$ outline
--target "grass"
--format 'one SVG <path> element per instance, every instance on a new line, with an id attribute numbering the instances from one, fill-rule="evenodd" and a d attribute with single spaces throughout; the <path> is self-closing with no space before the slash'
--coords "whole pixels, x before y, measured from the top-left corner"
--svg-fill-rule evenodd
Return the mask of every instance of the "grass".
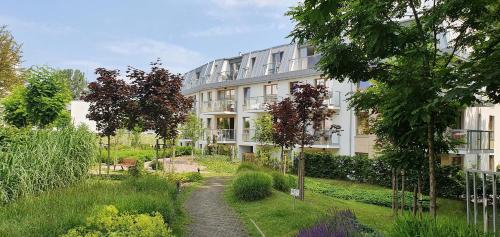
<path id="1" fill-rule="evenodd" d="M 260 236 L 260 234 L 251 221 L 253 219 L 266 236 L 293 236 L 301 229 L 312 225 L 322 218 L 333 208 L 344 209 L 351 209 L 357 216 L 360 221 L 368 226 L 378 230 L 388 231 L 392 225 L 391 209 L 352 201 L 342 200 L 311 192 L 306 192 L 305 201 L 293 200 L 290 195 L 274 190 L 272 196 L 261 201 L 249 202 L 240 201 L 233 195 L 230 187 L 225 190 L 225 199 L 228 203 L 240 216 L 247 230 L 251 236 Z"/>
<path id="2" fill-rule="evenodd" d="M 240 163 L 231 161 L 229 159 L 227 156 L 215 155 L 207 155 L 203 156 L 199 155 L 201 156 L 196 156 L 196 157 L 195 161 L 199 164 L 206 167 L 207 170 L 211 172 L 212 173 L 207 176 L 211 175 L 222 176 L 234 175 L 237 171 L 238 167 Z"/>
<path id="3" fill-rule="evenodd" d="M 36 196 L 25 197 L 0 207 L 0 236 L 57 236 L 76 226 L 84 224 L 86 218 L 95 207 L 102 205 L 115 205 L 119 210 L 134 213 L 150 213 L 156 210 L 163 215 L 173 230 L 176 236 L 182 236 L 187 219 L 181 208 L 181 204 L 189 192 L 185 192 L 179 197 L 175 198 L 175 186 L 163 178 L 151 175 L 138 178 L 127 178 L 123 180 L 110 180 L 94 178 L 87 180 L 67 188 L 60 188 L 49 191 Z"/>

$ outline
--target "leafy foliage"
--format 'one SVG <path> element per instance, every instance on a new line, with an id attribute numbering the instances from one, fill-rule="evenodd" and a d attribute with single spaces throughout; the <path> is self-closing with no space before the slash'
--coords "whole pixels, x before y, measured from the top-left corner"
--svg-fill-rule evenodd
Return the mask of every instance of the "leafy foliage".
<path id="1" fill-rule="evenodd" d="M 474 226 L 465 224 L 458 222 L 454 219 L 449 219 L 437 220 L 426 217 L 420 219 L 416 217 L 404 217 L 396 220 L 393 228 L 387 236 L 393 237 L 412 236 L 444 237 L 463 237 L 468 236 L 473 237 L 490 236 L 490 235 L 482 233 L 479 229 Z"/>
<path id="2" fill-rule="evenodd" d="M 4 108 L 3 118 L 5 122 L 18 128 L 26 127 L 30 123 L 30 119 L 27 110 L 26 99 L 25 101 L 26 95 L 26 88 L 23 86 L 18 86 L 13 89 L 11 94 L 2 100 L 2 104 Z"/>
<path id="3" fill-rule="evenodd" d="M 74 100 L 79 100 L 83 93 L 87 85 L 87 82 L 84 73 L 77 69 L 65 69 L 60 71 L 60 72 L 63 76 L 64 80 L 71 92 L 73 101 Z"/>
<path id="4" fill-rule="evenodd" d="M 357 220 L 356 215 L 352 211 L 348 210 L 341 210 L 339 211 L 331 211 L 326 218 L 318 223 L 311 227 L 300 230 L 296 237 L 314 237 L 321 236 L 344 237 L 351 237 L 382 236 L 382 235 L 367 227 L 363 225 Z"/>
<path id="5" fill-rule="evenodd" d="M 21 45 L 17 43 L 11 33 L 8 31 L 6 26 L 0 25 L 0 98 L 4 97 L 10 91 L 17 86 L 22 84 L 23 80 L 22 75 L 19 75 L 19 71 L 18 68 L 21 62 Z"/>
<path id="6" fill-rule="evenodd" d="M 153 129 L 159 138 L 166 140 L 174 139 L 178 134 L 178 125 L 184 123 L 188 117 L 188 113 L 192 106 L 193 100 L 181 94 L 182 83 L 183 79 L 180 74 L 173 74 L 166 69 L 161 67 L 162 64 L 158 61 L 151 63 L 151 71 L 147 73 L 141 70 L 133 68 L 129 68 L 127 77 L 131 80 L 137 91 L 136 95 L 139 107 L 139 111 L 144 121 L 144 129 Z"/>
<path id="7" fill-rule="evenodd" d="M 151 215 L 145 214 L 138 214 L 120 213 L 116 207 L 111 205 L 108 205 L 96 210 L 94 214 L 87 218 L 86 226 L 77 227 L 68 231 L 69 232 L 60 237 L 109 236 L 129 236 L 152 237 L 165 237 L 172 236 L 171 231 L 163 221 L 163 218 L 161 214 L 156 212 Z"/>
<path id="8" fill-rule="evenodd" d="M 0 153 L 0 195 L 0 202 L 9 202 L 18 197 L 41 192 L 50 189 L 58 187 L 64 187 L 75 183 L 86 177 L 90 168 L 95 163 L 97 150 L 95 137 L 89 130 L 84 127 L 76 128 L 68 127 L 59 131 L 37 130 L 16 130 L 16 134 L 10 133 L 4 133 L 8 137 L 4 137 L 4 146 Z"/>
<path id="9" fill-rule="evenodd" d="M 116 130 L 123 127 L 127 116 L 127 106 L 131 97 L 132 90 L 130 86 L 126 84 L 123 80 L 118 79 L 119 73 L 117 70 L 108 70 L 104 68 L 98 68 L 95 73 L 99 75 L 95 82 L 90 83 L 88 86 L 89 91 L 83 98 L 85 101 L 90 103 L 88 118 L 96 122 L 97 129 L 98 129 L 102 136 L 111 136 L 116 134 Z"/>
<path id="10" fill-rule="evenodd" d="M 273 188 L 279 191 L 286 192 L 284 193 L 289 193 L 291 188 L 296 186 L 296 180 L 290 175 L 285 175 L 279 172 L 271 172 L 271 175 L 273 179 Z"/>
<path id="11" fill-rule="evenodd" d="M 272 117 L 267 114 L 263 114 L 265 115 L 260 116 L 256 119 L 255 120 L 255 132 L 254 139 L 259 143 L 262 145 L 271 144 L 273 141 L 273 132 Z"/>
<path id="12" fill-rule="evenodd" d="M 272 193 L 272 177 L 266 173 L 255 171 L 251 171 L 249 172 L 244 172 L 238 175 L 234 180 L 232 185 L 234 194 L 238 199 L 246 201 L 253 201 L 262 199 L 271 195 Z"/>

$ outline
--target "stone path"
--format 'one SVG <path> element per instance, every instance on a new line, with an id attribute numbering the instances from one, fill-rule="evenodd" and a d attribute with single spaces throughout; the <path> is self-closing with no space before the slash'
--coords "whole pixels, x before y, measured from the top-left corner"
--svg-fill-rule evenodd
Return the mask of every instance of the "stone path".
<path id="1" fill-rule="evenodd" d="M 188 214 L 192 220 L 187 231 L 188 236 L 205 237 L 231 237 L 248 236 L 245 231 L 243 225 L 234 212 L 225 202 L 223 196 L 224 186 L 230 179 L 226 177 L 211 177 L 206 179 L 205 183 L 200 187 L 193 191 L 185 204 Z"/>

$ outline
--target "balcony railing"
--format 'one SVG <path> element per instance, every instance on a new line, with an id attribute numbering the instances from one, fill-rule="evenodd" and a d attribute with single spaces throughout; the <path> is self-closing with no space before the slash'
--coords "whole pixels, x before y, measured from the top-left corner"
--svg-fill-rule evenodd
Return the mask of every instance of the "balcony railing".
<path id="1" fill-rule="evenodd" d="M 478 130 L 472 130 L 456 129 L 451 131 L 451 138 L 459 142 L 459 143 L 455 148 L 470 151 L 477 151 L 490 150 L 494 149 L 494 131 Z"/>
<path id="2" fill-rule="evenodd" d="M 267 109 L 267 105 L 276 103 L 279 101 L 279 97 L 274 95 L 272 96 L 265 96 L 251 97 L 247 98 L 244 100 L 243 109 L 244 111 L 253 110 L 265 110 Z"/>
<path id="3" fill-rule="evenodd" d="M 317 137 L 317 141 L 314 142 L 313 145 L 318 146 L 337 146 L 340 144 L 339 141 L 339 135 L 336 133 L 332 132 L 332 130 L 319 130 L 315 132 L 315 136 Z"/>
<path id="4" fill-rule="evenodd" d="M 289 62 L 289 71 L 293 71 L 309 69 L 313 69 L 320 59 L 320 55 L 311 55 L 313 56 L 301 57 L 302 58 L 291 59 Z"/>
<path id="5" fill-rule="evenodd" d="M 279 72 L 280 64 L 281 63 L 267 63 L 269 64 L 264 64 L 263 66 L 264 68 L 265 73 L 266 71 L 266 75 L 275 74 Z"/>
<path id="6" fill-rule="evenodd" d="M 245 142 L 255 142 L 255 129 L 243 129 L 242 137 L 242 141 Z"/>
<path id="7" fill-rule="evenodd" d="M 340 107 L 341 97 L 340 91 L 332 91 L 334 92 L 329 92 L 326 99 L 325 99 L 323 103 L 329 107 L 338 108 Z"/>
<path id="8" fill-rule="evenodd" d="M 208 112 L 222 112 L 231 113 L 236 112 L 236 106 L 237 104 L 235 100 L 217 100 L 215 101 L 204 101 L 202 104 L 201 108 L 201 112 L 207 113 Z"/>
<path id="9" fill-rule="evenodd" d="M 235 129 L 213 129 L 211 130 L 206 130 L 205 133 L 204 140 L 206 140 L 210 139 L 210 143 L 217 142 L 236 142 Z"/>

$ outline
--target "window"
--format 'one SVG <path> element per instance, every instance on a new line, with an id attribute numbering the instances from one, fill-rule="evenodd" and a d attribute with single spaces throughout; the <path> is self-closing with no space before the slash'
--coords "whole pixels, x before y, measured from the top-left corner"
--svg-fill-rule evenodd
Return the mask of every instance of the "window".
<path id="1" fill-rule="evenodd" d="M 204 95 L 202 92 L 200 96 L 200 100 L 203 104 L 204 100 Z"/>
<path id="2" fill-rule="evenodd" d="M 326 87 L 327 86 L 326 84 L 326 80 L 324 79 L 316 79 L 315 82 L 315 86 L 322 85 Z"/>
<path id="3" fill-rule="evenodd" d="M 289 91 L 291 95 L 293 92 L 293 90 L 294 86 L 299 82 L 296 81 L 294 82 L 290 82 L 289 87 Z"/>
<path id="4" fill-rule="evenodd" d="M 243 129 L 249 129 L 250 127 L 250 121 L 249 117 L 243 117 Z"/>
<path id="5" fill-rule="evenodd" d="M 369 116 L 367 112 L 358 112 L 357 114 L 356 135 L 368 135 L 369 133 Z"/>
<path id="6" fill-rule="evenodd" d="M 211 129 L 212 125 L 211 127 L 211 122 L 212 122 L 211 118 L 207 118 L 207 128 L 210 129 Z"/>
<path id="7" fill-rule="evenodd" d="M 207 92 L 207 97 L 208 101 L 212 101 L 212 92 Z"/>
<path id="8" fill-rule="evenodd" d="M 235 91 L 234 89 L 231 89 L 227 90 L 220 90 L 217 92 L 218 100 L 234 100 L 235 98 Z"/>
<path id="9" fill-rule="evenodd" d="M 224 117 L 222 118 L 217 118 L 217 129 L 234 129 L 234 117 Z"/>
<path id="10" fill-rule="evenodd" d="M 307 57 L 312 56 L 315 54 L 315 51 L 313 47 L 311 46 L 304 46 L 306 47 L 301 47 L 299 50 L 300 57 L 303 58 Z"/>
<path id="11" fill-rule="evenodd" d="M 459 156 L 454 156 L 456 157 L 452 157 L 452 160 L 451 165 L 454 166 L 459 166 L 459 167 L 463 166 L 463 157 Z"/>
<path id="12" fill-rule="evenodd" d="M 272 84 L 270 85 L 265 85 L 264 88 L 264 95 L 265 97 L 272 96 L 276 96 L 277 94 L 277 84 Z"/>
<path id="13" fill-rule="evenodd" d="M 255 65 L 256 59 L 256 57 L 252 57 L 251 60 L 250 67 L 253 69 Z"/>
<path id="14" fill-rule="evenodd" d="M 489 122 L 488 129 L 489 131 L 493 131 L 495 130 L 494 127 L 494 123 L 495 117 L 493 116 L 489 116 Z"/>
<path id="15" fill-rule="evenodd" d="M 281 52 L 273 53 L 272 56 L 272 63 L 276 65 L 280 64 L 282 61 L 284 53 L 282 50 Z"/>
<path id="16" fill-rule="evenodd" d="M 201 72 L 196 72 L 196 79 L 199 79 L 200 77 Z"/>
<path id="17" fill-rule="evenodd" d="M 244 100 L 245 104 L 246 102 L 250 97 L 250 87 L 245 87 L 243 90 Z"/>

